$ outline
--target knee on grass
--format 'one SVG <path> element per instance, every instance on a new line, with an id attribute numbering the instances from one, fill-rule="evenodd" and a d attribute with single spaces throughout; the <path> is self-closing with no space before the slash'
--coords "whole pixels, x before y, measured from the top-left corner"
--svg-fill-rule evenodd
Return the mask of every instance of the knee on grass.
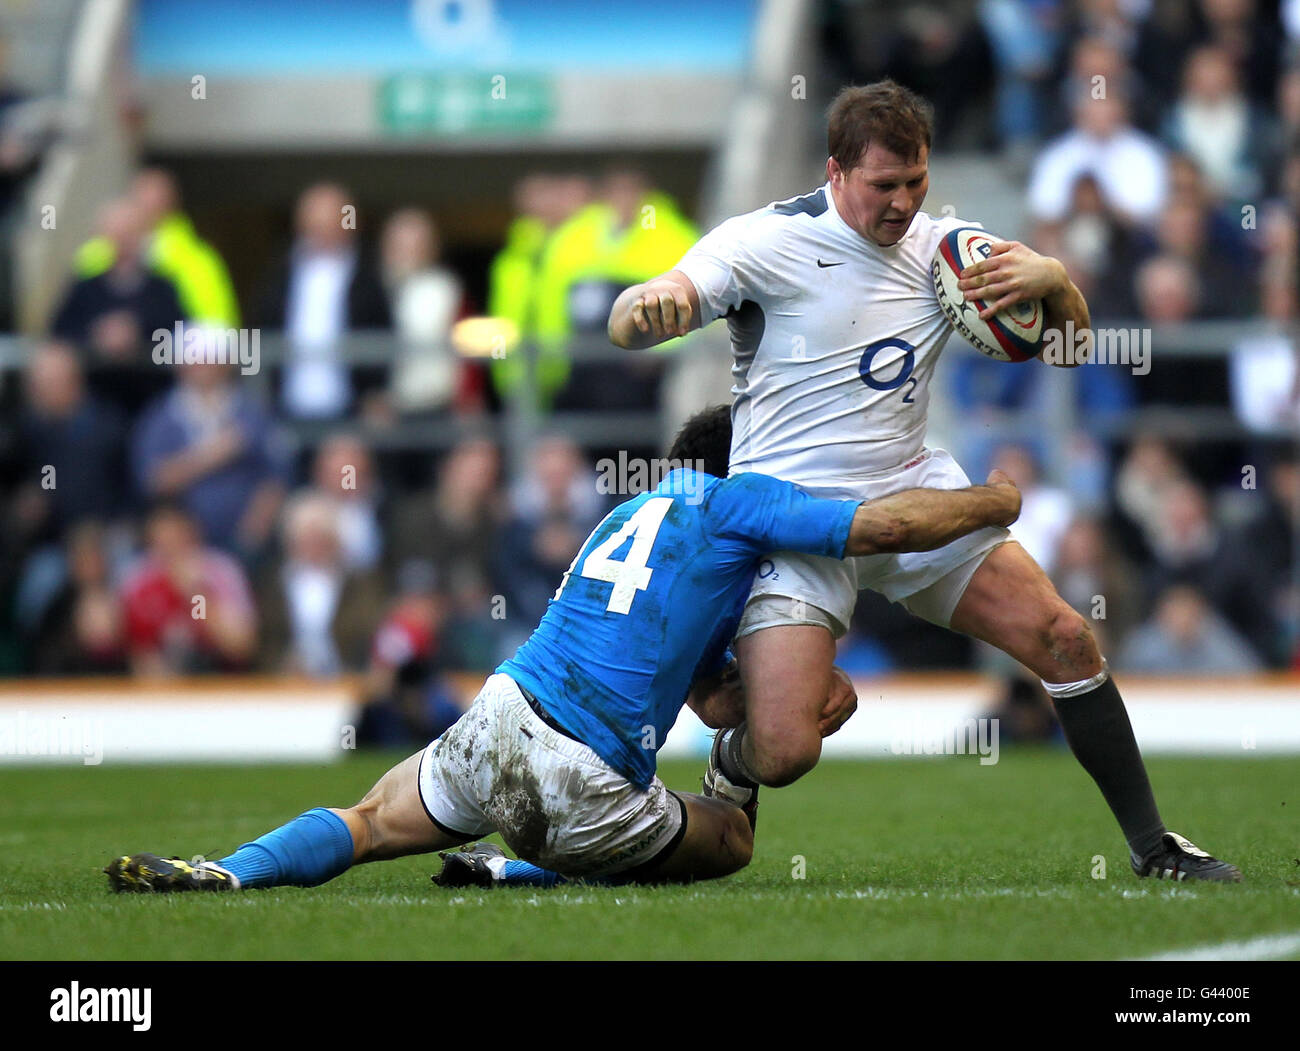
<path id="1" fill-rule="evenodd" d="M 729 809 L 726 821 L 722 826 L 719 855 L 720 867 L 719 876 L 729 875 L 742 869 L 750 863 L 753 854 L 754 838 L 748 819 L 740 809 L 734 807 Z"/>

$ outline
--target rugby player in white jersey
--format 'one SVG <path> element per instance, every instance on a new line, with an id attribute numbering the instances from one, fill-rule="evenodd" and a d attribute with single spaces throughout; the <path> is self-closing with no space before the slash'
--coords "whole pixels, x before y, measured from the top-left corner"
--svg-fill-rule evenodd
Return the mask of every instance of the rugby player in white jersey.
<path id="1" fill-rule="evenodd" d="M 698 241 L 674 270 L 624 291 L 612 309 L 607 330 L 614 344 L 639 350 L 726 316 L 733 349 L 733 438 L 730 473 L 757 471 L 797 483 L 815 496 L 866 499 L 913 487 L 959 488 L 970 482 L 950 455 L 924 445 L 931 377 L 951 330 L 932 289 L 929 267 L 938 243 L 952 229 L 977 223 L 925 214 L 932 115 L 927 102 L 889 80 L 841 91 L 829 110 L 827 182 L 810 193 L 726 220 Z M 1241 873 L 1164 828 L 1121 697 L 1085 619 L 1062 600 L 1041 568 L 1003 528 L 985 528 L 936 551 L 839 560 L 777 553 L 759 570 L 734 644 L 743 679 L 747 721 L 716 738 L 705 788 L 744 802 L 760 785 L 785 786 L 817 763 L 836 641 L 847 630 L 858 590 L 871 587 L 925 619 L 996 645 L 1040 677 L 1052 698 L 1070 749 L 1098 785 L 1124 832 L 1136 875 L 1238 881 Z M 1024 299 L 1043 299 L 1046 330 L 1090 330 L 1088 306 L 1061 263 L 1016 242 L 1004 242 L 961 275 L 967 298 L 987 301 L 984 318 Z"/>

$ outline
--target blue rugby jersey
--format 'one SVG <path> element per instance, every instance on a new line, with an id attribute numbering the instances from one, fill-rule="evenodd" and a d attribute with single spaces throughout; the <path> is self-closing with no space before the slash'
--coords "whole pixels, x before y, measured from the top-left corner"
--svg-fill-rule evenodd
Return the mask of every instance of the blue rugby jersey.
<path id="1" fill-rule="evenodd" d="M 788 482 L 748 471 L 724 480 L 682 469 L 670 473 L 657 488 L 618 505 L 592 532 L 571 565 L 535 632 L 499 669 L 535 694 L 551 717 L 636 785 L 647 786 L 654 777 L 657 752 L 681 709 L 695 677 L 721 670 L 762 555 L 780 549 L 842 558 L 858 502 L 815 499 Z"/>

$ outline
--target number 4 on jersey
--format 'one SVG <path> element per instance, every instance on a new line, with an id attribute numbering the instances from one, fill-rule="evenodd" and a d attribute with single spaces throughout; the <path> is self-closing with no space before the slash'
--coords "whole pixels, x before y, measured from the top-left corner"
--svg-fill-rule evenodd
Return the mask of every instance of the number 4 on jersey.
<path id="1" fill-rule="evenodd" d="M 647 564 L 654 542 L 673 500 L 667 497 L 657 497 L 649 500 L 627 519 L 620 529 L 591 551 L 582 564 L 581 576 L 612 583 L 614 587 L 606 608 L 608 612 L 628 614 L 636 593 L 648 587 L 653 571 Z M 630 536 L 633 540 L 625 558 L 620 562 L 610 557 Z M 567 572 L 560 588 L 562 592 L 569 576 Z"/>

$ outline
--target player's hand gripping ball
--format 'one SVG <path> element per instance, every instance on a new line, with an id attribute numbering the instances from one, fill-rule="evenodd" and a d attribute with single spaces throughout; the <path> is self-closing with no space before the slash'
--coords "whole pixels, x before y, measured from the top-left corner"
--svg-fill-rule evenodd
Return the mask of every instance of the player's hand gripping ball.
<path id="1" fill-rule="evenodd" d="M 963 270 L 991 256 L 991 247 L 1002 240 L 978 228 L 966 227 L 952 231 L 941 241 L 932 261 L 932 280 L 938 300 L 949 322 L 957 333 L 979 351 L 999 361 L 1020 362 L 1037 356 L 1042 348 L 1044 309 L 1042 299 L 1025 299 L 985 319 L 981 317 L 994 303 L 982 298 L 968 300 L 958 285 Z"/>

